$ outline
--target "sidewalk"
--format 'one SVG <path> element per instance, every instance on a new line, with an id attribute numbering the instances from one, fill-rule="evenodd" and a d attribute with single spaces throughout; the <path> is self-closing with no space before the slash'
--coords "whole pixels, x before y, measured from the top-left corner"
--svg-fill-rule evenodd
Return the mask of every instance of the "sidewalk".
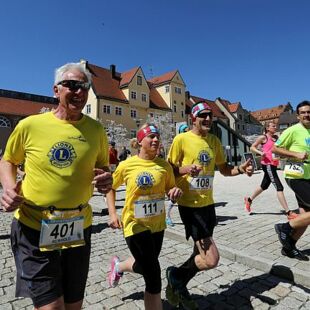
<path id="1" fill-rule="evenodd" d="M 268 189 L 255 199 L 252 205 L 252 215 L 247 214 L 244 208 L 243 197 L 251 195 L 255 188 L 260 185 L 263 175 L 262 171 L 256 171 L 254 175 L 250 178 L 244 175 L 233 177 L 224 177 L 217 171 L 214 182 L 214 198 L 216 205 L 216 209 L 218 224 L 214 233 L 214 238 L 218 247 L 222 257 L 247 265 L 248 267 L 255 268 L 264 272 L 273 274 L 307 287 L 310 287 L 310 262 L 303 262 L 282 256 L 280 251 L 281 247 L 274 229 L 274 224 L 280 222 L 286 222 L 286 217 L 281 211 L 282 209 L 277 199 L 275 188 L 271 185 Z M 284 187 L 284 193 L 290 209 L 298 209 L 297 203 L 293 192 L 287 185 L 282 175 L 282 171 L 278 171 L 279 175 Z M 184 231 L 178 213 L 177 208 L 173 208 L 172 217 L 176 225 L 172 228 L 168 227 L 167 231 L 184 237 Z M 310 234 L 308 230 L 297 244 L 297 247 L 302 250 L 304 254 L 310 255 Z"/>

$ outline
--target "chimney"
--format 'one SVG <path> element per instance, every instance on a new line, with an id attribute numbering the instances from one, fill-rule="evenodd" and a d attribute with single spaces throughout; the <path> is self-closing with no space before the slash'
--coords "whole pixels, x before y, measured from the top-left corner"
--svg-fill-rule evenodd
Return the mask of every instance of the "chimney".
<path id="1" fill-rule="evenodd" d="M 111 63 L 110 68 L 112 78 L 115 78 L 116 67 L 113 63 L 112 65 Z"/>

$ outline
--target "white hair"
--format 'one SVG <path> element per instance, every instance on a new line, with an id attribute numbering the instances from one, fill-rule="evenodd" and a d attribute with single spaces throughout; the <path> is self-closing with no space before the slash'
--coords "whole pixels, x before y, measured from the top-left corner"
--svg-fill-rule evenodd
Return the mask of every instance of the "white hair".
<path id="1" fill-rule="evenodd" d="M 65 73 L 73 69 L 79 71 L 85 75 L 87 79 L 87 82 L 91 83 L 92 81 L 92 76 L 90 72 L 85 66 L 84 64 L 80 63 L 68 63 L 60 67 L 55 70 L 55 76 L 54 85 L 56 85 L 63 80 L 63 77 Z"/>

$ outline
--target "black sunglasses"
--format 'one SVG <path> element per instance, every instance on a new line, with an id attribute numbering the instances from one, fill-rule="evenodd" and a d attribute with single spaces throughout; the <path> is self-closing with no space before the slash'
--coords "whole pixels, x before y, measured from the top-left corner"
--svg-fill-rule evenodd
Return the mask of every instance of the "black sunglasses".
<path id="1" fill-rule="evenodd" d="M 74 80 L 64 80 L 57 83 L 57 85 L 61 85 L 65 87 L 70 89 L 72 91 L 76 91 L 80 89 L 85 90 L 89 90 L 91 85 L 89 82 L 85 82 Z"/>
<path id="2" fill-rule="evenodd" d="M 199 113 L 197 116 L 200 118 L 207 118 L 209 116 L 211 119 L 213 115 L 212 112 L 205 112 L 203 113 Z"/>

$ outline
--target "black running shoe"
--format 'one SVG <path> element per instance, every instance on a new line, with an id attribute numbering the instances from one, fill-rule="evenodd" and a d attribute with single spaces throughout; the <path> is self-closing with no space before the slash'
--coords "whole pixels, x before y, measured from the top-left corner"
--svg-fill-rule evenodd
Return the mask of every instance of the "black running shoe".
<path id="1" fill-rule="evenodd" d="M 305 261 L 309 261 L 309 257 L 304 254 L 299 250 L 296 248 L 291 249 L 287 249 L 283 247 L 281 251 L 281 254 L 290 258 L 299 259 L 297 260 Z"/>
<path id="2" fill-rule="evenodd" d="M 291 236 L 291 230 L 287 229 L 286 228 L 284 223 L 278 223 L 280 224 L 275 224 L 275 227 L 274 225 L 275 230 L 278 235 L 278 239 L 285 249 L 293 249 L 295 248 L 294 243 L 295 243 Z"/>

